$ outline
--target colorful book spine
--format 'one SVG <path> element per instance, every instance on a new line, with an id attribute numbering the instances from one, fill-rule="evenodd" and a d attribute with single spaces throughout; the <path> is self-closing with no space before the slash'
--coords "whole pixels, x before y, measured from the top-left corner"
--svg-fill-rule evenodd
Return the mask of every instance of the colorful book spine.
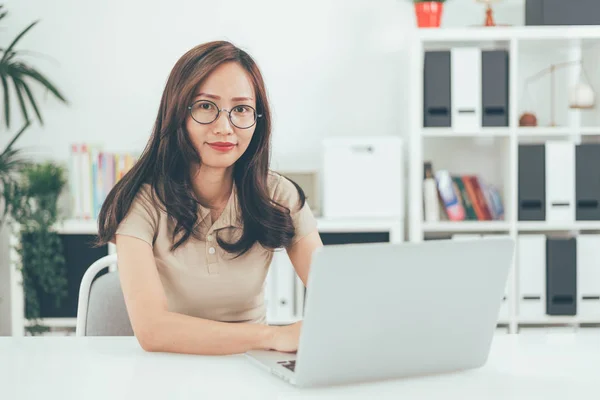
<path id="1" fill-rule="evenodd" d="M 453 176 L 452 179 L 457 188 L 461 198 L 463 206 L 465 209 L 466 220 L 477 220 L 477 216 L 474 209 L 471 199 L 468 194 L 463 181 L 460 176 Z"/>
<path id="2" fill-rule="evenodd" d="M 72 203 L 72 218 L 88 220 L 97 218 L 105 199 L 114 186 L 134 165 L 137 161 L 137 155 L 129 153 L 112 153 L 103 150 L 101 146 L 92 145 L 85 143 L 73 143 L 71 147 L 69 166 L 69 186 Z"/>
<path id="3" fill-rule="evenodd" d="M 80 186 L 81 178 L 80 158 L 81 148 L 80 144 L 72 144 L 71 149 L 69 168 L 69 183 L 71 203 L 71 207 L 73 211 L 73 217 L 78 219 L 83 218 L 83 213 L 82 198 L 78 194 Z"/>
<path id="4" fill-rule="evenodd" d="M 463 206 L 458 192 L 450 174 L 447 170 L 437 170 L 435 175 L 441 200 L 449 220 L 454 221 L 461 221 L 465 219 L 465 210 Z"/>
<path id="5" fill-rule="evenodd" d="M 423 195 L 424 211 L 424 221 L 433 222 L 431 215 L 433 208 L 433 197 L 439 197 L 441 208 L 449 221 L 480 221 L 503 220 L 505 213 L 502 196 L 499 189 L 475 174 L 453 175 L 447 170 L 439 170 L 433 173 L 436 182 L 435 193 L 428 189 L 427 184 L 431 177 L 433 168 L 430 162 L 425 162 L 424 167 Z"/>
<path id="6" fill-rule="evenodd" d="M 440 220 L 440 209 L 439 198 L 436 181 L 434 175 L 432 163 L 427 161 L 424 165 L 423 197 L 424 205 L 424 216 L 426 222 L 436 222 Z"/>

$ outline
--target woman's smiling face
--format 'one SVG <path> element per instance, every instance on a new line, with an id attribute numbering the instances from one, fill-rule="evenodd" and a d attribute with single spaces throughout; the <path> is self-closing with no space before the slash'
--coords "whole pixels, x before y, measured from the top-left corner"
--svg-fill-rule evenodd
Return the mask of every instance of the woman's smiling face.
<path id="1" fill-rule="evenodd" d="M 186 120 L 186 128 L 190 139 L 194 147 L 200 156 L 202 165 L 214 168 L 227 168 L 232 166 L 243 154 L 249 146 L 256 127 L 256 95 L 250 78 L 242 66 L 235 62 L 230 62 L 221 65 L 212 72 L 199 87 L 193 100 L 190 112 Z M 219 109 L 221 111 L 215 121 Z M 231 120 L 228 112 L 231 111 Z"/>

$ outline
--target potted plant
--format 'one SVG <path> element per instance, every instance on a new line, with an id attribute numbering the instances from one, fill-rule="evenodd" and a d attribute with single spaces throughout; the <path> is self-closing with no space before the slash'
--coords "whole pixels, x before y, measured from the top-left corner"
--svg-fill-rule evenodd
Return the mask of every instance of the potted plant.
<path id="1" fill-rule="evenodd" d="M 62 220 L 58 206 L 58 199 L 66 183 L 66 171 L 63 166 L 50 162 L 24 163 L 19 170 L 18 179 L 13 180 L 4 190 L 4 196 L 11 208 L 11 218 L 18 228 L 18 243 L 15 248 L 19 255 L 25 299 L 25 318 L 34 323 L 26 329 L 32 334 L 44 332 L 48 329 L 39 323 L 42 296 L 53 303 L 57 308 L 67 295 L 66 263 L 60 236 L 53 228 L 56 223 Z"/>
<path id="2" fill-rule="evenodd" d="M 58 236 L 48 229 L 57 218 L 55 202 L 56 194 L 64 185 L 64 171 L 57 167 L 45 164 L 37 166 L 28 161 L 22 149 L 16 147 L 16 142 L 31 125 L 32 119 L 36 118 L 42 126 L 43 120 L 36 89 L 42 88 L 63 103 L 67 103 L 66 99 L 50 80 L 28 60 L 34 53 L 17 49 L 19 41 L 39 22 L 35 21 L 27 26 L 11 41 L 0 47 L 0 95 L 2 99 L 2 107 L 0 111 L 0 131 L 7 130 L 13 132 L 7 146 L 0 152 L 0 227 L 8 220 L 19 225 L 17 234 L 21 240 L 17 248 L 20 256 L 26 307 L 25 316 L 35 321 L 39 315 L 39 293 L 49 296 L 57 303 L 65 296 L 66 285 L 61 245 Z M 32 333 L 44 331 L 45 328 L 36 324 L 27 329 Z M 8 13 L 5 9 L 4 5 L 0 4 L 0 20 L 4 20 Z M 20 120 L 14 122 L 11 117 L 17 116 L 15 111 L 20 111 Z M 15 122 L 20 125 L 13 131 Z"/>
<path id="3" fill-rule="evenodd" d="M 0 84 L 3 107 L 0 113 L 2 120 L 0 128 L 11 129 L 11 116 L 14 116 L 12 109 L 16 105 L 24 122 L 22 126 L 12 137 L 5 149 L 0 152 L 0 195 L 5 192 L 4 188 L 15 179 L 17 171 L 25 161 L 21 150 L 15 147 L 15 143 L 31 124 L 31 118 L 34 114 L 39 123 L 43 125 L 42 113 L 34 94 L 33 82 L 37 84 L 46 90 L 63 103 L 67 103 L 66 99 L 51 81 L 25 59 L 27 52 L 17 49 L 17 43 L 40 21 L 35 21 L 26 26 L 7 46 L 0 47 Z M 5 221 L 6 217 L 10 212 L 6 199 L 1 196 L 2 202 L 0 210 L 0 227 Z M 8 13 L 0 3 L 0 20 L 4 20 Z"/>
<path id="4" fill-rule="evenodd" d="M 447 0 L 413 0 L 417 21 L 417 26 L 420 28 L 439 27 L 441 23 L 441 20 L 443 12 L 443 3 Z"/>

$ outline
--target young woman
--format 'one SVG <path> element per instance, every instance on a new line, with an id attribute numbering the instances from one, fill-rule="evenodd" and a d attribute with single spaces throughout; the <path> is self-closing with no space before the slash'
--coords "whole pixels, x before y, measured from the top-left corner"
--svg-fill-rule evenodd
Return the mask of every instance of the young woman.
<path id="1" fill-rule="evenodd" d="M 247 53 L 228 42 L 216 41 L 195 47 L 182 56 L 172 70 L 163 93 L 152 135 L 138 162 L 115 186 L 106 199 L 99 215 L 99 243 L 116 242 L 121 284 L 134 333 L 144 350 L 196 354 L 235 354 L 257 348 L 291 352 L 297 350 L 301 322 L 287 326 L 270 326 L 265 322 L 264 285 L 267 272 L 275 250 L 285 248 L 299 277 L 306 284 L 312 252 L 322 245 L 313 216 L 300 187 L 290 180 L 270 170 L 271 116 L 264 83 L 257 65 Z"/>

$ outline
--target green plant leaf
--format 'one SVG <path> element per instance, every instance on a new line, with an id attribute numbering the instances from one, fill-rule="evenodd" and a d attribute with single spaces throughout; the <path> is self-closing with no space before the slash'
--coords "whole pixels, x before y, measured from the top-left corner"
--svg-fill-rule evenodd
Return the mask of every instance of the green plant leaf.
<path id="1" fill-rule="evenodd" d="M 2 153 L 0 153 L 0 175 L 1 191 L 0 195 L 3 201 L 0 219 L 0 227 L 4 224 L 9 214 L 15 214 L 15 210 L 20 210 L 20 208 L 16 207 L 13 201 L 17 190 L 15 180 L 19 176 L 15 174 L 26 166 L 28 162 L 23 155 L 21 150 L 13 148 L 14 144 L 30 125 L 27 122 L 14 137 Z"/>
<path id="2" fill-rule="evenodd" d="M 26 121 L 25 125 L 21 128 L 21 129 L 12 139 L 6 147 L 4 151 L 0 156 L 1 157 L 6 153 L 11 150 L 12 150 L 12 147 L 14 144 L 30 125 L 30 121 Z"/>
<path id="3" fill-rule="evenodd" d="M 19 82 L 19 86 L 24 90 L 35 111 L 41 125 L 43 125 L 44 121 L 41 114 L 28 83 L 24 78 L 32 79 L 41 84 L 63 102 L 67 103 L 64 97 L 54 85 L 49 80 L 36 70 L 20 62 L 12 63 L 6 60 L 4 61 L 0 60 L 0 78 L 4 79 L 8 78 Z M 10 111 L 8 92 L 5 88 L 5 114 L 7 105 Z M 22 110 L 23 117 L 27 120 L 28 116 L 26 112 Z M 10 118 L 5 122 L 8 129 L 10 126 Z M 22 92 L 17 94 L 22 96 Z"/>
<path id="4" fill-rule="evenodd" d="M 29 117 L 27 109 L 19 83 L 19 78 L 17 77 L 13 77 L 13 83 L 17 97 L 21 110 L 21 112 L 27 124 L 29 123 Z"/>
<path id="5" fill-rule="evenodd" d="M 7 16 L 8 12 L 9 11 L 5 11 L 5 7 L 4 5 L 0 5 L 0 20 L 4 19 Z"/>
<path id="6" fill-rule="evenodd" d="M 28 76 L 37 81 L 50 91 L 59 99 L 65 103 L 69 103 L 67 101 L 57 88 L 44 76 L 39 72 L 32 68 L 22 63 L 14 64 L 19 67 L 18 70 L 23 75 Z"/>
<path id="7" fill-rule="evenodd" d="M 12 51 L 12 50 L 22 37 L 40 21 L 34 21 L 20 33 L 18 34 L 5 51 L 2 60 L 4 60 L 11 55 Z"/>
<path id="8" fill-rule="evenodd" d="M 25 83 L 24 81 L 19 78 L 17 80 L 25 92 L 28 98 L 31 105 L 35 112 L 38 119 L 43 126 L 43 119 L 36 102 L 29 88 Z"/>
<path id="9" fill-rule="evenodd" d="M 15 88 L 20 110 L 24 120 L 29 121 L 30 115 L 27 102 L 30 103 L 41 125 L 44 123 L 41 113 L 30 86 L 30 79 L 40 84 L 62 102 L 68 103 L 64 96 L 52 82 L 43 74 L 32 66 L 18 59 L 24 52 L 15 50 L 17 45 L 22 39 L 39 21 L 34 21 L 27 26 L 10 42 L 9 46 L 4 49 L 0 49 L 1 56 L 0 61 L 0 78 L 2 82 L 2 87 L 4 91 L 4 114 L 6 127 L 10 129 L 11 119 L 11 96 L 9 90 L 9 79 L 13 83 Z M 5 18 L 7 13 L 3 5 L 0 5 L 0 19 Z"/>
<path id="10" fill-rule="evenodd" d="M 11 201 L 10 192 L 11 194 L 10 188 L 11 182 L 10 177 L 0 173 L 0 181 L 3 198 L 2 211 L 0 217 L 0 226 L 4 224 L 6 218 L 10 213 L 10 208 Z"/>
<path id="11" fill-rule="evenodd" d="M 1 79 L 4 92 L 4 104 L 5 124 L 8 129 L 10 126 L 10 102 L 8 86 L 6 78 L 4 74 L 0 74 L 0 79 Z"/>

